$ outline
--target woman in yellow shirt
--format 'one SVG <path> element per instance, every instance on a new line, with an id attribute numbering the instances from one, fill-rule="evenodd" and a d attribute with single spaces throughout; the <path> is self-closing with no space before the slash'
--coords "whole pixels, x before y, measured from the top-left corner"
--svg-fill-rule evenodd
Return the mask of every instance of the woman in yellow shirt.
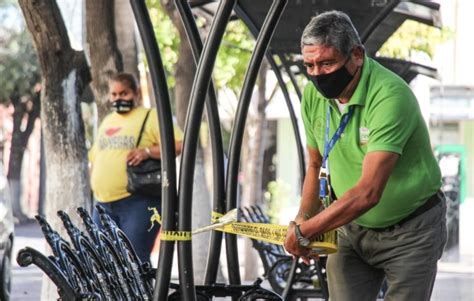
<path id="1" fill-rule="evenodd" d="M 159 226 L 155 226 L 148 232 L 149 222 L 152 212 L 147 209 L 154 206 L 161 212 L 161 198 L 134 194 L 127 191 L 127 180 L 126 165 L 137 165 L 144 160 L 149 158 L 160 159 L 160 140 L 157 113 L 155 109 L 150 110 L 137 105 L 140 93 L 137 82 L 132 74 L 120 73 L 111 78 L 109 85 L 109 93 L 113 111 L 105 117 L 99 128 L 97 137 L 88 156 L 92 165 L 91 175 L 91 185 L 96 202 L 102 206 L 108 214 L 126 234 L 142 262 L 149 261 L 150 253 L 153 247 L 154 241 L 159 230 Z M 177 155 L 181 152 L 182 133 L 175 130 Z M 139 146 L 136 146 L 141 128 L 148 114 Z M 93 216 L 96 223 L 100 225 L 98 213 L 94 209 Z"/>

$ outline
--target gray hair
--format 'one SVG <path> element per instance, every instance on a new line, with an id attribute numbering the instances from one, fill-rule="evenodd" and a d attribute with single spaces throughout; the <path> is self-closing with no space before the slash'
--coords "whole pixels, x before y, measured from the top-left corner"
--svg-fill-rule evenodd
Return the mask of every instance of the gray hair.
<path id="1" fill-rule="evenodd" d="M 354 46 L 359 46 L 361 43 L 359 35 L 351 20 L 348 15 L 340 11 L 332 11 L 324 12 L 312 18 L 304 30 L 301 39 L 301 47 L 309 45 L 324 45 L 335 48 L 341 52 L 345 56 L 349 55 Z"/>

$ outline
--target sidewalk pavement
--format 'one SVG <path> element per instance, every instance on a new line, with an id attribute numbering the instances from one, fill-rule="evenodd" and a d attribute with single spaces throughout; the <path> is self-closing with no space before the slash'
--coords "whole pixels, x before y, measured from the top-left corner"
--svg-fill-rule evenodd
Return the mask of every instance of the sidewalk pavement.
<path id="1" fill-rule="evenodd" d="M 36 301 L 40 300 L 41 292 L 41 286 L 43 274 L 41 270 L 37 267 L 32 265 L 27 267 L 20 267 L 16 260 L 18 251 L 26 246 L 31 247 L 43 253 L 45 249 L 45 241 L 39 226 L 37 223 L 30 223 L 22 225 L 15 225 L 15 238 L 12 259 L 12 289 L 11 300 L 16 301 Z"/>
<path id="2" fill-rule="evenodd" d="M 15 238 L 12 268 L 12 301 L 35 301 L 40 300 L 41 292 L 41 285 L 43 274 L 41 270 L 35 266 L 31 266 L 24 268 L 19 266 L 16 261 L 17 254 L 20 249 L 26 246 L 32 247 L 43 253 L 45 252 L 45 243 L 39 226 L 35 223 L 28 223 L 30 224 L 17 225 L 15 229 Z M 474 259 L 474 255 L 463 255 L 462 253 L 460 262 L 440 262 L 439 269 L 431 300 L 436 301 L 454 300 L 459 301 L 474 301 L 474 295 Z M 177 275 L 172 275 L 174 279 L 177 279 Z M 175 274 L 178 269 L 173 269 Z M 239 259 L 243 261 L 243 255 Z"/>

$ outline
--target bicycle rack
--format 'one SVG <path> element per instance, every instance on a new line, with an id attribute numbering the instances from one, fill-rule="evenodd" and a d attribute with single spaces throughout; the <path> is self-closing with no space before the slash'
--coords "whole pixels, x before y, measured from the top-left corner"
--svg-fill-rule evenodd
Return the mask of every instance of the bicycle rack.
<path id="1" fill-rule="evenodd" d="M 106 214 L 101 213 L 102 228 L 95 224 L 85 209 L 78 207 L 78 213 L 82 218 L 87 234 L 80 231 L 63 211 L 58 212 L 70 237 L 72 244 L 63 239 L 47 222 L 43 217 L 37 217 L 45 237 L 54 252 L 49 258 L 30 248 L 21 249 L 17 261 L 23 266 L 34 264 L 40 267 L 53 281 L 57 287 L 61 298 L 68 300 L 105 300 L 109 299 L 126 300 L 209 300 L 215 296 L 230 296 L 234 300 L 251 300 L 262 298 L 269 300 L 281 300 L 281 296 L 260 287 L 260 278 L 251 285 L 241 285 L 236 235 L 225 234 L 225 243 L 228 268 L 229 284 L 216 284 L 223 234 L 217 231 L 212 231 L 204 285 L 194 285 L 191 231 L 191 211 L 193 199 L 193 177 L 195 165 L 200 122 L 205 108 L 209 119 L 213 165 L 213 212 L 221 214 L 238 207 L 237 178 L 239 167 L 244 130 L 252 92 L 262 60 L 266 58 L 275 74 L 287 105 L 296 141 L 301 184 L 305 176 L 304 153 L 296 116 L 283 75 L 282 70 L 288 75 L 300 101 L 302 95 L 291 67 L 295 64 L 287 54 L 270 47 L 272 37 L 288 3 L 291 10 L 303 3 L 287 0 L 267 0 L 268 8 L 261 23 L 255 21 L 243 7 L 250 4 L 249 0 L 219 0 L 208 37 L 203 45 L 191 9 L 191 5 L 199 6 L 211 1 L 174 0 L 188 38 L 197 68 L 191 92 L 185 131 L 180 178 L 176 177 L 175 146 L 170 98 L 159 47 L 155 39 L 151 20 L 144 0 L 130 0 L 131 5 L 143 43 L 148 62 L 157 109 L 161 140 L 162 170 L 162 231 L 182 233 L 190 239 L 177 241 L 179 272 L 179 286 L 170 282 L 175 240 L 162 237 L 160 246 L 159 269 L 154 270 L 140 263 L 126 237 Z M 225 167 L 220 120 L 217 108 L 217 98 L 211 78 L 217 53 L 232 12 L 242 19 L 257 40 L 248 67 L 240 96 L 228 151 L 229 159 Z M 361 28 L 363 43 L 371 42 L 378 25 L 386 19 L 398 4 L 400 0 L 390 0 L 385 4 L 371 7 L 371 17 Z M 283 293 L 284 300 L 291 294 L 291 287 L 297 264 L 295 260 L 287 280 L 288 287 Z M 322 10 L 335 9 L 330 4 L 313 4 Z M 440 6 L 415 2 L 435 10 Z M 156 281 L 154 289 L 150 286 L 153 275 Z M 398 14 L 411 15 L 400 8 Z M 169 295 L 169 288 L 176 290 Z M 368 53 L 375 53 L 373 49 L 368 49 Z M 179 195 L 176 188 L 179 179 Z"/>

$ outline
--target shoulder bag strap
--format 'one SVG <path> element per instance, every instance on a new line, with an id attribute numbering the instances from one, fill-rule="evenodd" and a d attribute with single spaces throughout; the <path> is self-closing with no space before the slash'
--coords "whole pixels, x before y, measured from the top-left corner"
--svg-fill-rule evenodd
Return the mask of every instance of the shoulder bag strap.
<path id="1" fill-rule="evenodd" d="M 136 145 L 136 147 L 137 149 L 139 145 L 141 140 L 144 129 L 145 128 L 146 122 L 150 113 L 151 109 L 150 108 L 147 112 L 142 125 L 140 130 Z"/>

